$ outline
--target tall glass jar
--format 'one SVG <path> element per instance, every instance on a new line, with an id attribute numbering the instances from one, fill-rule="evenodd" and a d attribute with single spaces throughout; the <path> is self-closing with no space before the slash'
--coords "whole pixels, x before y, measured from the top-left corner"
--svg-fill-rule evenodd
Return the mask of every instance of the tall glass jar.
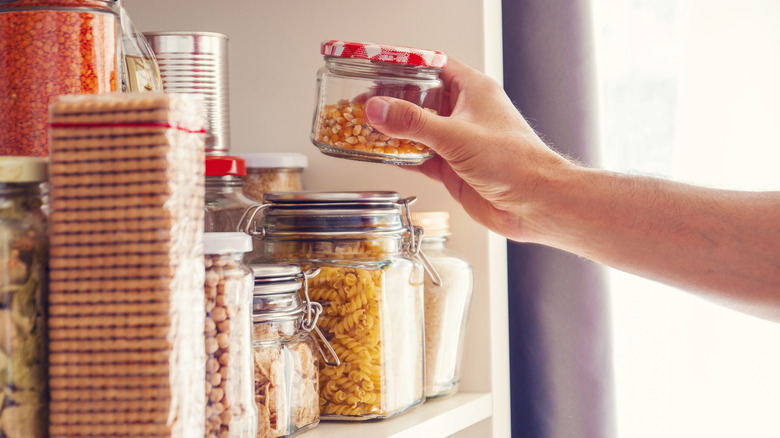
<path id="1" fill-rule="evenodd" d="M 253 280 L 252 272 L 242 261 L 244 254 L 252 249 L 251 237 L 242 232 L 204 232 L 204 248 L 206 272 L 204 289 L 206 308 L 205 328 L 206 370 L 206 438 L 220 437 L 255 438 L 257 431 L 257 411 L 254 401 L 252 346 L 252 302 Z"/>
<path id="2" fill-rule="evenodd" d="M 256 276 L 253 301 L 255 396 L 258 412 L 258 438 L 286 437 L 314 427 L 319 423 L 320 416 L 319 401 L 319 362 L 317 353 L 318 345 L 310 333 L 316 327 L 315 323 L 322 310 L 322 306 L 309 300 L 306 280 L 317 272 L 303 273 L 297 265 L 278 264 L 254 265 L 250 266 Z"/>
<path id="3" fill-rule="evenodd" d="M 372 96 L 387 96 L 406 100 L 435 113 L 441 113 L 444 93 L 443 83 L 439 78 L 440 69 L 446 64 L 447 56 L 441 52 L 405 47 L 330 40 L 320 44 L 325 64 L 317 73 L 317 96 L 310 140 L 324 153 L 328 155 L 356 160 L 397 164 L 419 164 L 435 155 L 426 145 L 405 139 L 391 138 L 377 131 L 366 122 L 363 112 L 363 103 Z"/>
<path id="4" fill-rule="evenodd" d="M 0 0 L 0 155 L 48 156 L 48 107 L 56 95 L 105 93 L 118 90 L 118 54 L 117 45 L 119 4 L 114 0 Z"/>
<path id="5" fill-rule="evenodd" d="M 414 198 L 402 199 L 395 192 L 288 192 L 266 194 L 261 231 L 265 240 L 266 257 L 272 261 L 299 265 L 304 269 L 321 268 L 320 274 L 308 281 L 310 298 L 324 307 L 317 325 L 340 359 L 339 366 L 320 364 L 320 407 L 323 420 L 364 420 L 388 418 L 423 401 L 423 268 L 415 259 L 419 246 L 418 232 L 407 227 L 401 218 Z"/>
<path id="6" fill-rule="evenodd" d="M 206 156 L 205 167 L 205 200 L 204 231 L 209 232 L 235 232 L 241 229 L 242 220 L 249 209 L 259 204 L 243 195 L 244 178 L 246 174 L 246 167 L 245 160 L 236 156 L 215 156 Z M 262 253 L 262 242 L 253 240 L 253 250 L 246 253 L 244 257 L 245 261 L 249 262 L 258 258 Z"/>
<path id="7" fill-rule="evenodd" d="M 0 376 L 2 387 L 2 402 L 0 406 L 0 436 L 45 437 L 48 426 L 47 322 L 46 317 L 48 246 L 44 182 L 47 178 L 47 159 L 28 157 L 0 157 Z"/>
<path id="8" fill-rule="evenodd" d="M 460 255 L 445 245 L 450 235 L 449 222 L 449 212 L 413 212 L 410 217 L 413 224 L 423 229 L 422 249 L 427 259 L 439 275 L 440 280 L 438 285 L 433 282 L 431 278 L 426 278 L 424 290 L 425 338 L 425 398 L 439 397 L 456 393 L 460 380 L 460 369 L 468 316 L 473 290 L 473 272 L 469 263 Z"/>

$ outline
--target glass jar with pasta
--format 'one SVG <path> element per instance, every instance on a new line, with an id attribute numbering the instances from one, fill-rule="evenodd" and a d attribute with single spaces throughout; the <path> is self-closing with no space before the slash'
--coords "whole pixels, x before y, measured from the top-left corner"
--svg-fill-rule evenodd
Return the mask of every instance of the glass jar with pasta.
<path id="1" fill-rule="evenodd" d="M 311 334 L 312 329 L 321 336 L 315 324 L 323 309 L 319 303 L 313 303 L 308 299 L 307 280 L 317 274 L 318 270 L 303 272 L 297 265 L 279 264 L 251 265 L 255 280 L 253 299 L 253 344 L 255 400 L 258 412 L 258 438 L 285 437 L 315 427 L 320 420 L 319 399 L 319 362 L 317 353 L 318 345 Z"/>
<path id="2" fill-rule="evenodd" d="M 277 262 L 297 264 L 306 269 L 313 267 L 320 268 L 320 274 L 308 280 L 308 291 L 312 300 L 324 308 L 316 324 L 341 360 L 339 365 L 320 364 L 320 412 L 323 420 L 363 420 L 387 418 L 405 411 L 423 401 L 423 266 L 416 261 L 421 231 L 405 224 L 401 214 L 409 214 L 409 205 L 415 198 L 401 199 L 395 192 L 289 192 L 265 194 L 261 232 L 264 238 L 266 257 Z"/>

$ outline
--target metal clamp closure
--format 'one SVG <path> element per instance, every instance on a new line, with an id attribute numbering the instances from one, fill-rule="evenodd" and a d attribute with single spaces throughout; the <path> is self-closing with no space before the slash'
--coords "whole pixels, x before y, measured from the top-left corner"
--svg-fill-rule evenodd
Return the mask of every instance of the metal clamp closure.
<path id="1" fill-rule="evenodd" d="M 263 240 L 265 236 L 265 231 L 263 227 L 260 227 L 260 230 L 257 230 L 255 219 L 259 213 L 269 207 L 270 204 L 267 204 L 259 204 L 253 205 L 247 208 L 242 215 L 236 227 L 236 231 L 245 233 L 259 240 Z M 245 220 L 246 224 L 244 225 Z"/>
<path id="2" fill-rule="evenodd" d="M 404 244 L 405 250 L 409 258 L 418 260 L 423 266 L 425 272 L 435 286 L 441 286 L 442 282 L 440 275 L 425 255 L 421 248 L 424 231 L 421 227 L 413 226 L 411 218 L 411 213 L 409 207 L 412 203 L 416 201 L 416 197 L 411 197 L 400 200 L 405 218 L 406 223 L 408 226 L 407 230 L 409 238 L 409 242 Z"/>
<path id="3" fill-rule="evenodd" d="M 330 366 L 339 366 L 341 363 L 340 359 L 328 341 L 316 325 L 318 319 L 323 310 L 322 305 L 318 302 L 312 302 L 309 296 L 308 289 L 308 279 L 315 276 L 320 273 L 320 268 L 315 267 L 304 272 L 297 278 L 301 278 L 303 283 L 303 293 L 305 300 L 305 311 L 304 320 L 302 325 L 304 330 L 308 332 L 315 331 L 320 339 L 317 343 L 320 354 L 326 364 Z M 324 344 L 332 360 L 329 359 L 322 347 Z"/>

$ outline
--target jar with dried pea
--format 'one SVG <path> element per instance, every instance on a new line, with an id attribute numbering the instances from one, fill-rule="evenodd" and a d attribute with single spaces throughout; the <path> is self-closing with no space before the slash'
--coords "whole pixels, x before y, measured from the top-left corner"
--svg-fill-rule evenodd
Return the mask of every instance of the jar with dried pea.
<path id="1" fill-rule="evenodd" d="M 254 369 L 251 352 L 252 346 L 252 302 L 253 276 L 251 271 L 242 261 L 244 253 L 252 249 L 251 237 L 244 233 L 236 232 L 204 232 L 204 248 L 206 272 L 204 289 L 206 306 L 205 328 L 206 372 L 205 388 L 206 392 L 205 430 L 207 438 L 229 437 L 254 438 L 257 432 L 257 409 L 254 401 L 253 380 Z"/>
<path id="2" fill-rule="evenodd" d="M 243 189 L 244 195 L 253 200 L 259 202 L 263 202 L 263 195 L 268 192 L 286 191 L 300 191 L 304 190 L 302 177 L 304 169 L 308 166 L 308 161 L 305 155 L 297 153 L 290 153 L 277 152 L 273 153 L 252 153 L 238 154 L 239 157 L 244 159 L 246 164 L 246 174 L 243 178 L 244 182 Z"/>
<path id="3" fill-rule="evenodd" d="M 48 107 L 56 95 L 105 93 L 118 90 L 118 59 L 117 44 L 119 3 L 113 0 L 0 0 L 0 155 L 48 156 Z"/>
<path id="4" fill-rule="evenodd" d="M 369 98 L 375 96 L 387 96 L 406 100 L 434 113 L 441 113 L 444 93 L 443 83 L 439 78 L 440 69 L 446 64 L 447 56 L 441 52 L 406 47 L 331 40 L 321 43 L 321 52 L 324 57 L 325 65 L 317 72 L 317 98 L 310 140 L 325 154 L 338 157 L 364 161 L 411 165 L 420 164 L 434 155 L 433 151 L 424 144 L 405 139 L 392 138 L 376 130 L 366 122 L 363 111 L 363 104 Z"/>
<path id="5" fill-rule="evenodd" d="M 315 324 L 322 311 L 321 304 L 309 301 L 306 280 L 317 274 L 317 270 L 302 272 L 299 266 L 284 264 L 254 264 L 250 266 L 254 273 L 255 284 L 253 301 L 255 396 L 258 412 L 258 438 L 286 437 L 317 426 L 320 419 L 319 394 L 319 374 L 318 345 L 311 333 L 312 329 L 322 337 Z"/>
<path id="6" fill-rule="evenodd" d="M 266 194 L 262 221 L 266 258 L 272 262 L 296 264 L 304 269 L 319 268 L 321 273 L 307 282 L 310 299 L 324 308 L 316 324 L 341 361 L 339 365 L 320 364 L 320 412 L 323 420 L 350 420 L 354 421 L 389 418 L 423 402 L 423 269 L 414 256 L 419 249 L 418 233 L 405 226 L 402 218 L 413 198 L 401 199 L 395 192 L 289 192 Z"/>

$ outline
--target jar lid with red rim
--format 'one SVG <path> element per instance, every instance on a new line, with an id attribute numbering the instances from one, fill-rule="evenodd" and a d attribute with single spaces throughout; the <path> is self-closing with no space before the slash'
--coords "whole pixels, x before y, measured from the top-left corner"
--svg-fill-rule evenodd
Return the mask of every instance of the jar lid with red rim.
<path id="1" fill-rule="evenodd" d="M 246 175 L 246 164 L 243 158 L 235 156 L 206 156 L 205 165 L 205 176 L 222 176 L 233 175 L 242 176 Z"/>
<path id="2" fill-rule="evenodd" d="M 400 46 L 386 45 L 362 42 L 351 42 L 336 40 L 330 40 L 321 42 L 321 54 L 326 56 L 346 58 L 355 58 L 399 64 L 424 67 L 441 68 L 445 66 L 447 61 L 447 54 L 437 51 Z"/>

